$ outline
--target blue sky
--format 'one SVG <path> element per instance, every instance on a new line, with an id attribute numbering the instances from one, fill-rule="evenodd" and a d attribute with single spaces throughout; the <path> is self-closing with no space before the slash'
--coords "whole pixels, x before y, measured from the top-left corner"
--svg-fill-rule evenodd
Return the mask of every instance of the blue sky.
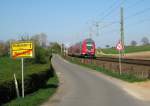
<path id="1" fill-rule="evenodd" d="M 46 33 L 48 37 L 48 41 L 57 41 L 61 43 L 70 44 L 74 43 L 89 37 L 89 32 L 92 31 L 92 37 L 95 41 L 97 45 L 103 47 L 107 44 L 113 46 L 116 44 L 120 37 L 120 23 L 119 25 L 120 17 L 120 8 L 119 10 L 121 0 L 0 0 L 0 40 L 17 39 L 21 34 L 26 33 L 30 35 L 34 35 L 34 34 L 42 32 Z M 125 0 L 122 4 L 124 8 L 124 17 L 128 19 L 125 20 L 125 41 L 128 45 L 132 39 L 140 42 L 141 38 L 145 36 L 150 39 L 150 34 L 149 30 L 150 26 L 150 0 Z M 96 29 L 93 24 L 98 21 L 100 22 L 99 27 L 99 36 L 96 36 Z M 110 24 L 115 21 L 116 23 L 108 27 L 102 27 Z M 142 13 L 137 13 L 141 11 L 145 11 Z M 138 15 L 135 16 L 136 12 Z M 113 8 L 109 7 L 113 6 Z M 106 17 L 102 17 L 106 15 Z"/>

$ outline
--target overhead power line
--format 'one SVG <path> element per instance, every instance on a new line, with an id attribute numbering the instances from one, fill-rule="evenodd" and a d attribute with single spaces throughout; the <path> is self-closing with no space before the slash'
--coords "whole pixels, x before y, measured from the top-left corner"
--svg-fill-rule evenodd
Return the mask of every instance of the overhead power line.
<path id="1" fill-rule="evenodd" d="M 135 7 L 138 5 L 145 0 L 137 0 L 135 3 L 130 5 L 125 8 L 129 8 L 127 9 Z"/>
<path id="2" fill-rule="evenodd" d="M 125 0 L 119 3 L 120 5 L 117 5 L 115 7 L 114 6 L 118 1 L 114 2 L 113 5 L 110 6 L 110 9 L 113 9 L 106 14 L 105 14 L 105 16 L 102 17 L 101 19 L 103 20 L 103 19 L 105 19 L 105 17 L 109 16 L 113 12 L 122 5 L 121 4 L 123 4 L 126 0 Z M 127 17 L 125 17 L 125 20 L 128 20 L 130 18 L 134 17 L 135 16 L 142 14 L 150 10 L 150 8 L 145 9 Z M 138 0 L 135 3 L 129 6 L 128 6 L 128 8 L 131 8 L 134 7 L 136 5 L 140 4 L 142 1 L 144 1 L 144 0 Z M 99 28 L 106 28 L 118 23 L 119 23 L 119 21 L 117 22 L 118 21 L 110 23 L 110 24 L 103 26 Z M 114 8 L 113 8 L 114 7 Z"/>
<path id="3" fill-rule="evenodd" d="M 102 19 L 103 20 L 117 10 L 117 8 L 118 8 L 127 0 L 121 0 L 123 1 L 119 0 L 121 1 L 116 0 L 106 9 L 107 10 L 103 12 L 100 14 L 104 14 L 103 17 L 101 17 L 100 21 L 98 21 L 94 22 L 94 25 L 97 29 L 98 30 L 98 29 L 103 28 L 105 28 L 113 25 L 118 23 L 120 22 L 113 22 L 107 25 L 105 25 L 101 27 L 100 26 L 99 24 L 102 23 Z M 98 31 L 97 31 L 97 32 L 98 32 Z"/>
<path id="4" fill-rule="evenodd" d="M 124 0 L 120 2 L 119 3 L 118 5 L 118 1 L 118 0 L 117 1 L 117 3 L 116 1 L 114 5 L 116 6 L 113 6 L 112 4 L 112 8 L 108 10 L 111 10 L 107 12 L 101 19 L 102 20 L 103 20 L 111 14 L 117 10 L 117 8 L 118 8 L 127 0 Z M 117 5 L 115 5 L 116 3 Z"/>
<path id="5" fill-rule="evenodd" d="M 119 24 L 119 21 L 115 21 L 113 22 L 112 22 L 108 24 L 101 27 L 99 27 L 103 29 L 109 27 L 115 24 Z"/>
<path id="6" fill-rule="evenodd" d="M 113 33 L 119 33 L 119 30 L 115 28 L 116 29 L 107 30 L 109 31 L 104 31 L 103 34 L 106 33 L 104 34 L 108 33 L 112 34 Z"/>
<path id="7" fill-rule="evenodd" d="M 126 25 L 130 26 L 128 25 L 134 25 L 141 24 L 145 22 L 150 22 L 150 18 L 148 19 L 144 19 L 136 21 L 138 22 L 126 24 Z"/>
<path id="8" fill-rule="evenodd" d="M 114 5 L 116 5 L 118 2 L 118 0 L 117 0 L 111 4 L 106 10 L 101 13 L 102 14 L 105 14 L 107 12 L 105 11 L 110 11 L 110 9 L 112 9 Z M 104 16 L 105 15 L 103 15 L 103 16 Z"/>
<path id="9" fill-rule="evenodd" d="M 118 0 L 115 0 L 107 9 L 100 14 L 100 15 L 104 17 L 101 18 L 105 17 L 105 14 L 111 10 L 114 6 L 115 5 L 118 3 Z M 97 20 L 96 23 L 100 23 L 101 22 Z M 89 23 L 88 21 L 87 23 Z M 98 14 L 98 16 L 99 16 L 99 15 Z"/>
<path id="10" fill-rule="evenodd" d="M 143 10 L 139 11 L 132 15 L 125 17 L 125 20 L 127 20 L 131 18 L 145 13 L 149 11 L 150 10 L 150 6 L 149 8 L 147 8 Z"/>

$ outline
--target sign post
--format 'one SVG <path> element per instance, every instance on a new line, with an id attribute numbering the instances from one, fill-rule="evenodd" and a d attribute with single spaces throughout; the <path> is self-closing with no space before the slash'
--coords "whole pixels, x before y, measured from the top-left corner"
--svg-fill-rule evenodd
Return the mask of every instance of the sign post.
<path id="1" fill-rule="evenodd" d="M 14 79 L 16 91 L 17 97 L 20 98 L 19 89 L 18 88 L 18 84 L 15 73 L 14 74 Z"/>
<path id="2" fill-rule="evenodd" d="M 23 64 L 24 60 L 25 59 L 21 58 L 22 64 L 22 96 L 24 99 L 24 62 Z"/>
<path id="3" fill-rule="evenodd" d="M 121 51 L 124 49 L 122 44 L 121 41 L 119 41 L 116 46 L 116 48 L 119 52 L 119 70 L 120 76 L 122 74 L 122 70 L 121 61 L 122 56 L 121 55 Z"/>
<path id="4" fill-rule="evenodd" d="M 24 98 L 24 58 L 33 58 L 34 56 L 34 46 L 32 41 L 20 41 L 16 42 L 11 42 L 10 47 L 11 57 L 14 58 L 21 58 L 22 72 L 22 98 Z"/>
<path id="5" fill-rule="evenodd" d="M 120 76 L 122 74 L 122 70 L 121 63 L 121 58 L 122 58 L 120 50 L 119 51 L 119 64 Z"/>

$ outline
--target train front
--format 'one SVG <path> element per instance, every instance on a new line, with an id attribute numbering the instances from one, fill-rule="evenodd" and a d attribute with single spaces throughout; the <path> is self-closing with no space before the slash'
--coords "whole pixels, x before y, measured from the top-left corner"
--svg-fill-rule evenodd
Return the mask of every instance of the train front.
<path id="1" fill-rule="evenodd" d="M 95 57 L 95 42 L 91 39 L 87 39 L 83 41 L 82 46 L 82 55 L 84 56 L 91 57 Z"/>

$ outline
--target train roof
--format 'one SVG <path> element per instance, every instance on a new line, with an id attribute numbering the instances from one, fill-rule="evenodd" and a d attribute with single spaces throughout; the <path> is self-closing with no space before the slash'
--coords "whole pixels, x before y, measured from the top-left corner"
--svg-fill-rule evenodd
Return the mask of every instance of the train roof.
<path id="1" fill-rule="evenodd" d="M 89 42 L 93 42 L 95 41 L 90 38 L 88 38 L 83 41 Z"/>
<path id="2" fill-rule="evenodd" d="M 82 44 L 84 42 L 94 42 L 94 40 L 90 38 L 86 38 L 88 39 L 84 39 L 84 40 L 74 44 L 75 45 L 71 45 L 70 48 L 74 47 L 74 46 Z"/>

